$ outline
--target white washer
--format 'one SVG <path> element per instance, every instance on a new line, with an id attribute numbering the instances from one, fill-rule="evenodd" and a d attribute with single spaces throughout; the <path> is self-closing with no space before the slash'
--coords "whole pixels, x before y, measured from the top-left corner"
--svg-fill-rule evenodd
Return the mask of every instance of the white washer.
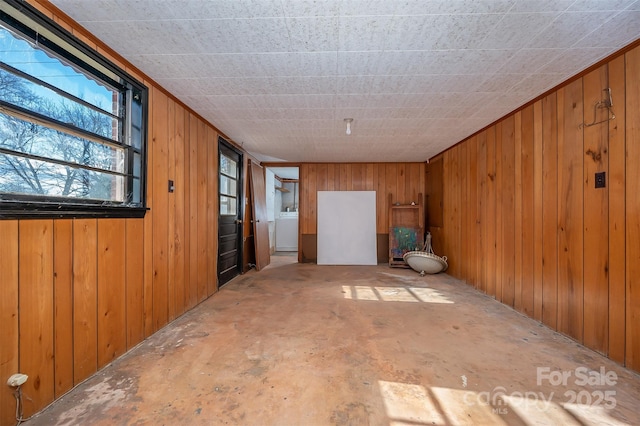
<path id="1" fill-rule="evenodd" d="M 275 229 L 276 251 L 298 251 L 298 212 L 281 212 L 280 215 L 276 220 Z"/>

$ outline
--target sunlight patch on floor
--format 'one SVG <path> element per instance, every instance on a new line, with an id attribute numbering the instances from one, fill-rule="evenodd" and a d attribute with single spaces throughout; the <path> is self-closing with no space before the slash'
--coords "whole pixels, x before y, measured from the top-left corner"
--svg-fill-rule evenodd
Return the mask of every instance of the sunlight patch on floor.
<path id="1" fill-rule="evenodd" d="M 382 301 L 393 302 L 427 303 L 446 304 L 453 304 L 454 302 L 436 290 L 430 288 L 410 287 L 394 287 L 372 286 L 342 286 L 342 291 L 344 298 L 354 300 Z"/>
<path id="2" fill-rule="evenodd" d="M 534 398 L 526 398 L 517 396 L 503 395 L 501 397 L 518 416 L 525 421 L 526 424 L 554 424 L 570 426 L 578 426 L 583 424 L 576 420 L 560 406 L 551 401 Z M 526 422 L 528 418 L 530 422 Z"/>
<path id="3" fill-rule="evenodd" d="M 393 424 L 400 425 L 405 423 L 410 424 L 444 424 L 444 419 L 423 386 L 410 384 L 383 381 L 379 381 L 379 387 L 384 403 L 387 415 Z"/>
<path id="4" fill-rule="evenodd" d="M 563 404 L 564 409 L 572 413 L 577 418 L 578 418 L 583 425 L 600 425 L 623 426 L 627 426 L 630 424 L 616 419 L 609 415 L 610 409 L 608 409 L 602 405 L 567 404 L 569 403 Z M 594 404 L 596 402 L 594 398 Z"/>
<path id="5" fill-rule="evenodd" d="M 495 407 L 490 405 L 479 402 L 477 393 L 473 391 L 447 388 L 432 387 L 431 390 L 449 424 L 462 426 L 483 425 L 506 425 L 505 421 L 500 416 L 500 406 Z"/>
<path id="6" fill-rule="evenodd" d="M 564 396 L 552 393 L 548 395 L 533 391 L 508 393 L 504 387 L 497 387 L 487 392 L 478 392 L 470 390 L 439 387 L 425 387 L 421 385 L 383 381 L 378 382 L 385 409 L 391 425 L 474 425 L 483 424 L 500 426 L 508 424 L 516 415 L 521 423 L 529 426 L 540 425 L 564 425 L 569 426 L 594 425 L 628 426 L 628 424 L 612 417 L 609 409 L 597 401 L 591 404 L 570 404 L 556 402 Z"/>

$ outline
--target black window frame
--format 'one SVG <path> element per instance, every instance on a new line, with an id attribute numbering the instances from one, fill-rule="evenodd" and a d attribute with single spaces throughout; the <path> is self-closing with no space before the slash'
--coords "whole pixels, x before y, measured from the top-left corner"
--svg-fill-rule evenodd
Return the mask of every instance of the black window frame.
<path id="1" fill-rule="evenodd" d="M 57 196 L 38 195 L 10 192 L 0 192 L 0 219 L 57 218 L 103 218 L 111 217 L 132 218 L 143 218 L 148 209 L 146 204 L 148 131 L 148 88 L 121 68 L 78 39 L 65 29 L 33 7 L 21 0 L 2 0 L 2 2 L 16 10 L 0 11 L 0 23 L 19 33 L 63 60 L 72 64 L 88 75 L 109 83 L 120 92 L 121 127 L 118 140 L 113 141 L 105 138 L 105 145 L 111 145 L 122 151 L 125 159 L 123 172 L 110 172 L 115 175 L 120 175 L 125 181 L 126 192 L 123 201 L 119 201 Z M 78 127 L 43 116 L 0 99 L 0 110 L 15 117 L 26 116 L 48 128 L 80 133 Z M 131 134 L 133 109 L 139 109 L 137 113 L 141 123 L 138 132 L 139 145 L 133 143 Z M 4 69 L 14 73 L 18 72 L 9 65 L 1 63 Z M 77 165 L 77 169 L 92 170 L 90 165 Z M 135 185 L 139 190 L 136 194 L 137 199 L 132 201 Z M 139 169 L 139 176 L 134 177 L 134 171 Z M 42 35 L 44 27 L 48 36 Z M 37 28 L 30 28 L 29 22 Z M 101 72 L 100 67 L 108 73 Z"/>

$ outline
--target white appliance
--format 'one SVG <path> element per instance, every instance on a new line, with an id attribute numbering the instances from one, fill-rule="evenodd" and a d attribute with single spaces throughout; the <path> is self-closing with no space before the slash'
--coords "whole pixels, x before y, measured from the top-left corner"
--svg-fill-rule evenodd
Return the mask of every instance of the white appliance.
<path id="1" fill-rule="evenodd" d="M 276 219 L 275 231 L 276 247 L 276 251 L 298 251 L 298 212 L 281 212 L 280 215 Z"/>

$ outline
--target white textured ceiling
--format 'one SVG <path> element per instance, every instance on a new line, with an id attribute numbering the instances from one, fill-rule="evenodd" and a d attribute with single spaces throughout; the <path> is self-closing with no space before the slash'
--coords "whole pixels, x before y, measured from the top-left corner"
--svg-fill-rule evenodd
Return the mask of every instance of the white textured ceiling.
<path id="1" fill-rule="evenodd" d="M 58 7 L 260 160 L 311 161 L 424 161 L 640 37 L 640 0 L 193 0 L 51 0 Z M 352 136 L 346 136 L 344 119 L 353 117 Z"/>

